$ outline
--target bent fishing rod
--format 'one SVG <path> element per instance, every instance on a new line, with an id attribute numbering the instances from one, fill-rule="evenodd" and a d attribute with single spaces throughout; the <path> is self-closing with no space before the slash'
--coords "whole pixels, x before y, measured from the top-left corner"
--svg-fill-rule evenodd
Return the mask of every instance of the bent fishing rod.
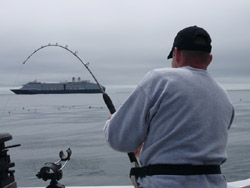
<path id="1" fill-rule="evenodd" d="M 90 64 L 88 63 L 84 63 L 82 59 L 77 55 L 78 53 L 77 51 L 73 51 L 69 49 L 67 45 L 65 46 L 63 46 L 57 43 L 55 44 L 50 44 L 49 42 L 49 44 L 42 46 L 29 55 L 23 63 L 23 65 L 34 55 L 39 51 L 45 48 L 50 47 L 58 47 L 63 49 L 67 51 L 76 57 L 87 70 L 91 75 L 97 84 L 99 88 L 103 95 L 103 99 L 110 113 L 113 114 L 117 111 L 116 110 L 111 99 L 97 79 L 93 73 L 90 69 L 88 65 Z M 130 161 L 133 167 L 138 167 L 140 166 L 135 156 L 134 152 L 129 152 L 128 154 L 127 152 Z M 130 176 L 131 180 L 135 188 L 137 188 L 138 187 L 137 180 L 135 176 Z"/>

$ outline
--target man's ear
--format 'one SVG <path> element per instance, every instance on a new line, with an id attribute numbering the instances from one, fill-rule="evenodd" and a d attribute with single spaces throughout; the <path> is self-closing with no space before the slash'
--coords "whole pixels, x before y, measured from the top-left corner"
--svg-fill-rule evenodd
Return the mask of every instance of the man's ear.
<path id="1" fill-rule="evenodd" d="M 181 53 L 176 46 L 174 49 L 174 52 L 177 64 L 179 61 L 180 63 Z"/>
<path id="2" fill-rule="evenodd" d="M 213 58 L 212 54 L 208 55 L 210 56 L 209 63 L 210 64 Z"/>
<path id="3" fill-rule="evenodd" d="M 212 54 L 209 54 L 209 61 L 208 59 L 206 67 L 208 67 L 210 64 L 213 58 Z"/>

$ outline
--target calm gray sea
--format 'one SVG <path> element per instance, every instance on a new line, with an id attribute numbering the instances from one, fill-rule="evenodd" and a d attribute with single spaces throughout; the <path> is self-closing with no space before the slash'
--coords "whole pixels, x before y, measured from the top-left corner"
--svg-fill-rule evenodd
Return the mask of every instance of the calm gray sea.
<path id="1" fill-rule="evenodd" d="M 131 184 L 128 176 L 130 165 L 127 155 L 122 153 L 116 152 L 110 149 L 105 142 L 102 129 L 105 122 L 109 114 L 100 94 L 50 95 L 35 95 L 31 96 L 17 95 L 2 95 L 0 97 L 0 133 L 10 133 L 13 137 L 12 141 L 7 142 L 7 145 L 20 143 L 22 147 L 10 149 L 11 160 L 16 164 L 15 168 L 16 172 L 15 175 L 18 186 L 47 186 L 49 182 L 45 182 L 35 176 L 45 162 L 56 162 L 59 158 L 58 151 L 65 150 L 70 147 L 72 150 L 72 155 L 71 159 L 63 170 L 63 178 L 60 182 L 66 185 L 76 186 L 103 185 L 126 185 Z M 230 96 L 235 108 L 236 115 L 234 123 L 230 131 L 228 149 L 228 160 L 223 166 L 223 171 L 228 181 L 233 181 L 248 178 L 250 178 L 250 90 L 242 90 L 240 91 L 229 91 Z M 113 92 L 110 95 L 116 107 L 122 104 L 129 94 L 129 92 Z"/>

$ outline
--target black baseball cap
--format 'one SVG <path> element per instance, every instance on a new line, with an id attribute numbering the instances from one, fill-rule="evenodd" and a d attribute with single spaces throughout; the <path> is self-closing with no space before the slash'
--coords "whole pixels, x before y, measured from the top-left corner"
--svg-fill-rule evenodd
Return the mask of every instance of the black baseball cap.
<path id="1" fill-rule="evenodd" d="M 168 59 L 172 58 L 174 56 L 172 56 L 174 48 L 177 47 L 178 50 L 187 50 L 198 51 L 202 51 L 210 53 L 212 48 L 211 43 L 211 39 L 207 31 L 202 28 L 196 26 L 193 26 L 185 28 L 184 29 L 178 32 L 174 40 L 173 46 L 168 56 Z M 204 39 L 205 43 L 200 44 L 196 42 L 195 43 L 195 39 L 198 37 L 202 37 L 200 38 Z"/>

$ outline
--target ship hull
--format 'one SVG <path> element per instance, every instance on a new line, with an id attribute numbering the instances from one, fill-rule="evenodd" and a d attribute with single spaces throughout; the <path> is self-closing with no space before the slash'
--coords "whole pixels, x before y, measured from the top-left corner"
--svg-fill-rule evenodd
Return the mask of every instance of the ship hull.
<path id="1" fill-rule="evenodd" d="M 82 89 L 74 90 L 31 90 L 15 89 L 10 90 L 16 94 L 21 95 L 26 95 L 43 94 L 86 94 L 90 93 L 89 94 L 97 93 L 101 93 L 103 92 L 99 89 L 84 89 L 80 90 Z"/>

